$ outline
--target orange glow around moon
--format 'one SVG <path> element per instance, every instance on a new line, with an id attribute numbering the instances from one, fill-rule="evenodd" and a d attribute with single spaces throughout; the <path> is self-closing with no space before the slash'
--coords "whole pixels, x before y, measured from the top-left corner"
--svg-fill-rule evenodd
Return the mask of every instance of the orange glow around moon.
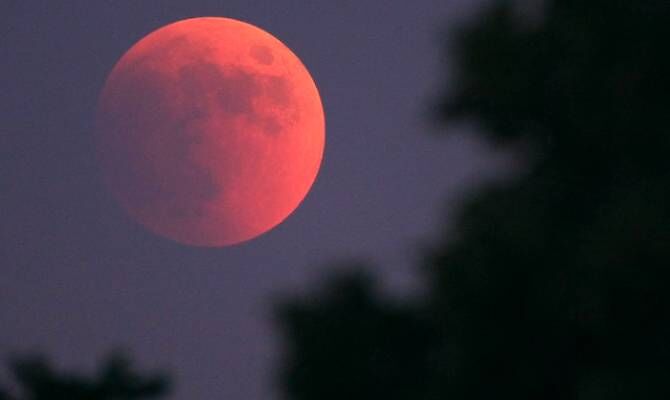
<path id="1" fill-rule="evenodd" d="M 98 152 L 105 182 L 115 197 L 130 215 L 152 232 L 184 244 L 199 246 L 225 246 L 249 240 L 273 228 L 291 214 L 307 194 L 317 174 L 322 158 L 325 139 L 324 115 L 319 93 L 309 73 L 294 53 L 275 37 L 256 27 L 233 19 L 208 17 L 182 20 L 154 31 L 132 46 L 115 65 L 107 80 L 100 96 L 96 124 Z"/>

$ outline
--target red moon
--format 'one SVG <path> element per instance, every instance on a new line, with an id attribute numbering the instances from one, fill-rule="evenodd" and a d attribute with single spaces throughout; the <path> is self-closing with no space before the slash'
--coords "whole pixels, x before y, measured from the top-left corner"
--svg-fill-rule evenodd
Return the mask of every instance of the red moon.
<path id="1" fill-rule="evenodd" d="M 325 126 L 323 108 L 317 88 L 307 69 L 290 49 L 270 34 L 250 24 L 228 18 L 205 17 L 183 20 L 167 25 L 147 35 L 129 49 L 116 64 L 107 79 L 99 99 L 96 122 L 97 148 L 105 183 L 121 205 L 134 219 L 154 233 L 187 245 L 215 247 L 236 244 L 261 235 L 280 223 L 294 211 L 310 190 L 320 167 L 325 143 Z"/>

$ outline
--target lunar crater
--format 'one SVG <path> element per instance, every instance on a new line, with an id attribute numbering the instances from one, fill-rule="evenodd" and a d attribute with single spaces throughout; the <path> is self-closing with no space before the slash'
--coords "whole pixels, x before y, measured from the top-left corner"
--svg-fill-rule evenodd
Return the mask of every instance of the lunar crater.
<path id="1" fill-rule="evenodd" d="M 291 113 L 290 106 L 293 100 L 291 95 L 290 86 L 284 77 L 248 72 L 240 67 L 227 66 L 223 67 L 213 63 L 190 63 L 180 68 L 177 74 L 183 105 L 180 115 L 181 125 L 187 125 L 193 121 L 215 117 L 211 113 L 223 113 L 232 117 L 242 116 L 248 121 L 253 123 L 268 134 L 275 135 L 279 133 L 283 125 L 281 117 L 291 114 L 295 115 L 295 110 Z M 216 87 L 212 100 L 211 89 L 213 83 Z"/>
<path id="2" fill-rule="evenodd" d="M 250 53 L 253 59 L 254 59 L 259 63 L 263 65 L 268 65 L 272 64 L 274 60 L 274 55 L 273 57 L 272 52 L 267 46 L 259 45 L 255 45 L 250 48 Z"/>

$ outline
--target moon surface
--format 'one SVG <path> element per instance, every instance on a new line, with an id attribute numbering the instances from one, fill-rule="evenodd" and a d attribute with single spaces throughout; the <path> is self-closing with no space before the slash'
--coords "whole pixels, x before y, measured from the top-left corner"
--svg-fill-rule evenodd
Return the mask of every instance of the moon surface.
<path id="1" fill-rule="evenodd" d="M 232 245 L 257 237 L 279 224 L 293 212 L 310 190 L 320 167 L 325 143 L 325 124 L 322 103 L 314 81 L 297 56 L 286 46 L 270 34 L 250 24 L 228 18 L 204 17 L 184 20 L 167 25 L 147 35 L 129 49 L 116 64 L 107 79 L 99 99 L 96 121 L 97 149 L 105 184 L 128 214 L 150 231 L 183 244 L 208 247 Z"/>

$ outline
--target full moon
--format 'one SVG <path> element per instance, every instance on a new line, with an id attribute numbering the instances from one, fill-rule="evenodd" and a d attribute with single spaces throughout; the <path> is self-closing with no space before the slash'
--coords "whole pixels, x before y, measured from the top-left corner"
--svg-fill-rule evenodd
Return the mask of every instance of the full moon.
<path id="1" fill-rule="evenodd" d="M 106 81 L 99 98 L 96 121 L 97 149 L 105 184 L 127 213 L 151 232 L 186 245 L 214 247 L 232 245 L 257 237 L 281 223 L 295 210 L 310 190 L 320 167 L 325 143 L 325 125 L 322 103 L 313 79 L 298 57 L 285 45 L 272 35 L 250 24 L 228 18 L 204 17 L 183 20 L 165 26 L 147 35 L 131 47 L 114 66 Z"/>

